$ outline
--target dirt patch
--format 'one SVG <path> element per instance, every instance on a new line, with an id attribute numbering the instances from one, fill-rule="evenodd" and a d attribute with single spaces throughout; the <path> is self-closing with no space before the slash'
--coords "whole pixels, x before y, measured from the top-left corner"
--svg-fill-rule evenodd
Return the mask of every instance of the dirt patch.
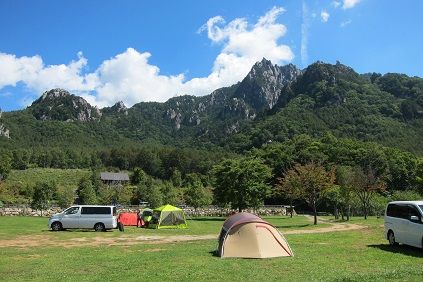
<path id="1" fill-rule="evenodd" d="M 151 245 L 158 244 L 165 244 L 181 242 L 186 242 L 202 240 L 217 240 L 217 234 L 210 234 L 206 235 L 185 235 L 163 236 L 133 236 L 107 237 L 98 236 L 94 237 L 86 237 L 61 240 L 53 236 L 39 235 L 30 235 L 19 236 L 14 239 L 6 240 L 0 240 L 0 248 L 12 247 L 26 249 L 34 247 L 59 247 L 68 248 L 92 246 L 90 247 L 103 246 L 130 246 L 140 244 L 147 244 Z M 326 220 L 319 219 L 318 222 L 330 224 L 328 227 L 317 227 L 312 229 L 294 230 L 283 231 L 282 234 L 304 234 L 323 233 L 358 230 L 367 228 L 366 226 L 362 225 L 347 223 L 333 223 Z M 157 248 L 146 250 L 148 252 L 163 251 L 163 249 Z M 309 217 L 311 221 L 314 218 Z"/>
<path id="2" fill-rule="evenodd" d="M 131 236 L 113 237 L 102 237 L 98 236 L 93 238 L 76 238 L 65 240 L 59 240 L 51 238 L 50 236 L 35 235 L 33 236 L 20 236 L 15 239 L 9 240 L 0 240 L 0 248 L 9 247 L 25 248 L 38 247 L 62 247 L 66 248 L 90 246 L 100 246 L 104 245 L 109 246 L 128 246 L 145 243 L 148 244 L 161 244 L 192 241 L 216 239 L 218 235 L 187 235 L 165 236 L 139 236 L 135 237 Z"/>
<path id="3" fill-rule="evenodd" d="M 318 218 L 318 223 L 326 223 L 331 225 L 331 226 L 319 228 L 317 227 L 312 229 L 298 230 L 292 230 L 283 232 L 283 234 L 303 234 L 324 233 L 344 231 L 358 230 L 367 228 L 366 226 L 362 225 L 347 223 L 334 223 L 329 221 L 325 219 Z M 306 217 L 310 219 L 312 221 L 315 219 L 311 216 L 306 215 Z"/>
<path id="4" fill-rule="evenodd" d="M 304 234 L 323 233 L 335 232 L 344 231 L 348 231 L 355 230 L 364 229 L 367 227 L 361 225 L 345 223 L 335 223 L 331 225 L 333 226 L 318 228 L 302 230 L 292 230 L 283 232 L 283 234 Z"/>

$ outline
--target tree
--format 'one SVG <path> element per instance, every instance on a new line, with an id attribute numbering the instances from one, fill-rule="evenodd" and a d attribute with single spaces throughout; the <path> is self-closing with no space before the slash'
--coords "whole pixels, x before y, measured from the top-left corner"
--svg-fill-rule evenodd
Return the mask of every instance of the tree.
<path id="1" fill-rule="evenodd" d="M 11 158 L 6 154 L 1 154 L 0 157 L 0 181 L 6 179 L 11 169 Z"/>
<path id="2" fill-rule="evenodd" d="M 113 196 L 114 194 L 113 200 L 118 203 L 125 205 L 130 204 L 133 193 L 134 188 L 133 186 L 123 185 L 119 185 L 113 188 Z"/>
<path id="3" fill-rule="evenodd" d="M 83 177 L 79 182 L 78 186 L 77 193 L 79 200 L 79 204 L 93 204 L 97 203 L 97 197 L 91 181 L 88 177 Z"/>
<path id="4" fill-rule="evenodd" d="M 301 184 L 299 181 L 300 179 L 291 173 L 287 173 L 284 178 L 279 178 L 276 187 L 275 195 L 288 199 L 290 207 L 290 216 L 292 219 L 294 209 L 293 202 L 298 199 L 301 198 Z"/>
<path id="5" fill-rule="evenodd" d="M 175 169 L 172 174 L 171 179 L 173 186 L 179 188 L 182 186 L 182 176 L 180 171 L 176 169 Z"/>
<path id="6" fill-rule="evenodd" d="M 196 211 L 199 207 L 211 204 L 212 198 L 211 191 L 205 188 L 199 177 L 195 174 L 187 174 L 187 188 L 184 195 L 185 201 L 188 205 L 193 207 Z"/>
<path id="7" fill-rule="evenodd" d="M 272 175 L 271 173 L 271 169 L 263 163 L 261 159 L 253 158 L 243 158 L 239 159 L 226 160 L 213 167 L 214 185 L 214 191 L 215 201 L 219 204 L 229 204 L 240 212 L 249 207 L 257 208 L 263 203 L 264 199 L 270 195 L 271 191 L 268 182 Z"/>
<path id="8" fill-rule="evenodd" d="M 421 200 L 422 196 L 417 191 L 411 190 L 408 190 L 404 191 L 394 191 L 391 196 L 390 199 L 392 201 L 416 201 Z"/>
<path id="9" fill-rule="evenodd" d="M 339 186 L 340 197 L 341 199 L 341 211 L 342 219 L 344 219 L 344 214 L 345 210 L 346 212 L 347 221 L 349 221 L 351 212 L 352 195 L 353 191 L 351 186 L 351 182 L 353 177 L 353 173 L 352 172 L 351 167 L 345 166 L 338 166 L 336 170 L 336 182 Z"/>
<path id="10" fill-rule="evenodd" d="M 73 190 L 67 187 L 58 187 L 57 192 L 57 203 L 60 207 L 64 208 L 74 203 L 75 198 L 75 194 Z"/>
<path id="11" fill-rule="evenodd" d="M 341 190 L 340 186 L 336 185 L 332 185 L 324 194 L 324 199 L 333 206 L 335 219 L 339 219 L 339 211 L 342 204 L 341 191 Z M 341 212 L 342 214 L 342 218 L 343 216 L 343 212 Z"/>
<path id="12" fill-rule="evenodd" d="M 365 220 L 366 220 L 370 210 L 372 200 L 376 193 L 380 191 L 384 191 L 386 186 L 385 182 L 380 179 L 376 174 L 375 170 L 369 166 L 365 171 L 360 167 L 355 168 L 351 183 L 353 191 L 354 191 L 359 199 L 360 203 L 362 206 Z"/>
<path id="13" fill-rule="evenodd" d="M 31 207 L 38 210 L 41 210 L 41 212 L 46 209 L 49 205 L 51 200 L 52 200 L 57 188 L 56 187 L 53 183 L 39 182 L 37 182 L 34 188 L 34 193 L 32 198 Z"/>
<path id="14" fill-rule="evenodd" d="M 145 172 L 140 168 L 136 167 L 136 169 L 135 167 L 131 176 L 131 184 L 136 185 L 143 181 L 144 181 L 147 176 Z"/>
<path id="15" fill-rule="evenodd" d="M 99 193 L 100 187 L 104 185 L 101 180 L 99 171 L 93 170 L 91 170 L 91 173 L 90 180 L 92 184 L 94 190 L 97 195 Z"/>
<path id="16" fill-rule="evenodd" d="M 325 191 L 327 191 L 333 185 L 334 181 L 334 170 L 326 171 L 325 168 L 312 162 L 305 165 L 297 164 L 291 169 L 287 172 L 281 185 L 290 186 L 297 186 L 300 192 L 300 197 L 307 202 L 307 203 L 313 211 L 314 219 L 314 224 L 317 224 L 317 206 L 319 201 L 322 197 Z"/>
<path id="17" fill-rule="evenodd" d="M 162 185 L 162 181 L 150 179 L 150 181 L 146 181 L 145 183 L 140 183 L 137 187 L 135 191 L 135 194 L 138 199 L 139 203 L 140 201 L 144 202 L 148 202 L 150 207 L 152 208 L 159 207 L 163 202 L 163 198 L 161 190 Z"/>
<path id="18" fill-rule="evenodd" d="M 161 184 L 161 188 L 160 190 L 162 194 L 162 198 L 164 203 L 168 203 L 174 205 L 176 205 L 180 203 L 180 198 L 177 190 L 171 181 L 163 181 Z"/>
<path id="19" fill-rule="evenodd" d="M 97 197 L 99 204 L 107 205 L 112 203 L 115 197 L 115 195 L 114 190 L 109 187 L 105 185 L 101 185 L 99 188 L 97 195 Z"/>

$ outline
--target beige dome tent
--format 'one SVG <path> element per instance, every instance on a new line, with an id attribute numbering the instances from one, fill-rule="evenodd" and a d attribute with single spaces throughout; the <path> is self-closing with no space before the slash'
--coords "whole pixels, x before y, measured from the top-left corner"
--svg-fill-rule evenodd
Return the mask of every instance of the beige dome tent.
<path id="1" fill-rule="evenodd" d="M 219 236 L 219 245 L 218 252 L 221 257 L 263 258 L 289 256 L 293 256 L 293 253 L 283 235 L 273 226 L 259 217 L 249 213 L 238 213 L 229 217 L 224 223 Z"/>

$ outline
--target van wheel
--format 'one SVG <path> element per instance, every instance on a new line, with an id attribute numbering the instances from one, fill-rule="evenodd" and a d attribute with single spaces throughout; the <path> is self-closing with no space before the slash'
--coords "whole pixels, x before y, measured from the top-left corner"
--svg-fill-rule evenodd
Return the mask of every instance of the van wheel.
<path id="1" fill-rule="evenodd" d="M 100 232 L 105 231 L 105 227 L 103 223 L 96 223 L 94 227 L 94 229 L 96 232 Z"/>
<path id="2" fill-rule="evenodd" d="M 59 231 L 63 229 L 62 226 L 63 225 L 59 222 L 53 222 L 51 225 L 51 229 L 54 231 Z"/>
<path id="3" fill-rule="evenodd" d="M 395 236 L 393 231 L 390 230 L 388 233 L 388 240 L 390 245 L 393 246 L 397 246 L 398 244 L 395 240 Z"/>

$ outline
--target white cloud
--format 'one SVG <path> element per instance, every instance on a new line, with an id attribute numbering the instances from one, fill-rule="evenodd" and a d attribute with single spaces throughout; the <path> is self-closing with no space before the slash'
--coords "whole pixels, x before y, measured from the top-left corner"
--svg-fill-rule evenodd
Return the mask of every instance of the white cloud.
<path id="1" fill-rule="evenodd" d="M 128 48 L 126 51 L 110 59 L 103 62 L 100 67 L 96 70 L 95 74 L 98 81 L 98 85 L 95 89 L 96 93 L 95 97 L 87 98 L 92 102 L 100 106 L 111 105 L 120 100 L 124 101 L 128 106 L 141 101 L 164 101 L 176 94 L 180 91 L 184 77 L 182 74 L 175 76 L 168 76 L 160 75 L 160 68 L 149 64 L 148 60 L 151 55 L 150 53 L 140 53 L 132 48 Z"/>
<path id="2" fill-rule="evenodd" d="M 337 8 L 342 4 L 338 1 L 333 1 L 332 4 L 335 8 Z"/>
<path id="3" fill-rule="evenodd" d="M 0 89 L 6 86 L 16 86 L 17 82 L 22 82 L 29 88 L 35 91 L 40 92 L 56 87 L 60 87 L 78 92 L 90 90 L 96 85 L 92 75 L 85 76 L 81 74 L 82 70 L 86 65 L 87 61 L 83 56 L 81 52 L 78 52 L 78 61 L 72 61 L 67 65 L 53 65 L 45 66 L 41 57 L 37 55 L 32 57 L 26 57 L 26 56 L 18 58 L 14 55 L 0 53 Z"/>
<path id="4" fill-rule="evenodd" d="M 0 93 L 0 97 L 9 97 L 13 95 L 10 91 L 8 91 Z"/>
<path id="5" fill-rule="evenodd" d="M 186 81 L 183 74 L 169 75 L 161 75 L 159 67 L 152 65 L 148 62 L 151 54 L 147 52 L 143 53 L 131 48 L 103 62 L 94 72 L 86 73 L 87 60 L 80 52 L 77 59 L 67 64 L 45 66 L 40 56 L 18 58 L 13 55 L 0 53 L 0 89 L 8 85 L 15 86 L 17 82 L 22 82 L 31 90 L 39 95 L 45 90 L 57 87 L 64 88 L 85 98 L 91 103 L 100 107 L 109 106 L 121 100 L 129 106 L 142 101 L 164 101 L 174 96 L 183 94 L 200 95 L 208 94 L 219 87 L 228 86 L 242 80 L 255 62 L 265 57 L 274 63 L 281 64 L 291 61 L 294 57 L 291 48 L 278 42 L 287 32 L 285 25 L 278 23 L 277 19 L 285 10 L 279 7 L 274 7 L 259 19 L 255 24 L 250 24 L 245 18 L 237 18 L 228 23 L 220 16 L 212 17 L 197 31 L 201 33 L 207 31 L 208 38 L 215 44 L 221 45 L 221 52 L 216 58 L 208 76 L 196 78 Z"/>
<path id="6" fill-rule="evenodd" d="M 320 15 L 321 17 L 321 21 L 326 23 L 328 20 L 330 16 L 330 15 L 326 10 L 322 10 Z"/>
<path id="7" fill-rule="evenodd" d="M 343 4 L 342 8 L 345 9 L 350 9 L 355 7 L 361 0 L 343 0 Z"/>
<path id="8" fill-rule="evenodd" d="M 351 20 L 347 20 L 342 22 L 341 21 L 340 27 L 344 27 L 348 25 L 353 21 Z"/>
<path id="9" fill-rule="evenodd" d="M 18 58 L 14 55 L 0 53 L 0 89 L 8 85 L 12 86 L 16 86 L 16 83 L 20 81 L 29 79 L 35 75 L 43 67 L 42 60 L 39 56 L 27 57 L 26 56 Z"/>

